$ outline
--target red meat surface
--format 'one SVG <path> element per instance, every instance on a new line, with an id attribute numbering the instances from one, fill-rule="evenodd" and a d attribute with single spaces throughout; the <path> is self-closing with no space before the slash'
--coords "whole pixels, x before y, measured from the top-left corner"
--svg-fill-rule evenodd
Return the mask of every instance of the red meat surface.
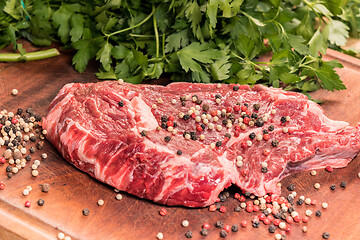
<path id="1" fill-rule="evenodd" d="M 257 85 L 253 87 L 246 86 L 211 84 L 173 83 L 165 87 L 157 85 L 135 85 L 113 81 L 86 84 L 74 83 L 65 85 L 50 105 L 48 114 L 43 120 L 43 127 L 48 133 L 47 138 L 69 162 L 97 179 L 123 191 L 166 205 L 182 205 L 192 207 L 202 207 L 214 203 L 220 192 L 234 183 L 244 191 L 260 196 L 267 194 L 280 195 L 280 189 L 276 184 L 283 178 L 295 172 L 331 166 L 335 168 L 344 167 L 360 152 L 360 125 L 351 128 L 346 122 L 329 120 L 319 105 L 309 100 L 305 95 Z"/>

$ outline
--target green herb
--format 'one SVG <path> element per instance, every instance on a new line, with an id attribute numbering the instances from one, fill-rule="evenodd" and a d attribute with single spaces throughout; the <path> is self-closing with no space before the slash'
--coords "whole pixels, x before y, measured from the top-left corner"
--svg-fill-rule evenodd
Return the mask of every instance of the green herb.
<path id="1" fill-rule="evenodd" d="M 173 81 L 185 81 L 211 83 L 215 82 L 249 84 L 262 84 L 306 93 L 322 88 L 332 91 L 346 88 L 334 70 L 342 65 L 334 61 L 326 62 L 321 57 L 329 46 L 339 49 L 346 41 L 349 36 L 359 37 L 360 27 L 360 2 L 356 0 L 341 1 L 333 0 L 326 1 L 312 0 L 232 0 L 228 1 L 212 0 L 153 0 L 149 1 L 133 0 L 66 0 L 8 0 L 0 2 L 0 48 L 12 44 L 19 60 L 23 60 L 26 53 L 17 40 L 22 37 L 36 45 L 45 46 L 57 41 L 67 48 L 72 48 L 77 50 L 72 60 L 76 71 L 83 72 L 90 60 L 95 58 L 99 63 L 99 72 L 95 74 L 100 79 L 123 79 L 128 82 L 137 83 L 163 76 L 169 77 Z M 258 56 L 271 52 L 270 62 L 260 62 Z"/>

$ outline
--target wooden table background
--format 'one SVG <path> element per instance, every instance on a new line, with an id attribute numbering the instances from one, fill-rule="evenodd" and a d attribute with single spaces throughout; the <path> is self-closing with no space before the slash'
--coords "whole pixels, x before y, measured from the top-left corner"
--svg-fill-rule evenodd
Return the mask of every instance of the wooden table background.
<path id="1" fill-rule="evenodd" d="M 219 230 L 213 226 L 218 219 L 230 225 L 239 224 L 243 220 L 250 221 L 253 214 L 232 211 L 240 203 L 231 197 L 224 204 L 228 209 L 227 213 L 209 212 L 207 208 L 195 209 L 180 207 L 166 207 L 169 213 L 165 216 L 160 216 L 159 211 L 163 206 L 124 193 L 121 202 L 115 199 L 116 194 L 112 188 L 97 181 L 76 169 L 64 160 L 47 141 L 43 150 L 33 154 L 33 162 L 44 151 L 49 157 L 41 163 L 38 178 L 31 177 L 30 165 L 28 165 L 11 179 L 7 179 L 5 171 L 6 164 L 0 165 L 0 181 L 4 181 L 8 187 L 0 192 L 0 239 L 56 239 L 57 233 L 61 231 L 75 239 L 156 239 L 157 232 L 163 232 L 165 239 L 186 239 L 184 233 L 190 229 L 193 233 L 193 239 L 219 239 Z M 298 173 L 282 180 L 284 197 L 289 193 L 285 188 L 291 183 L 295 184 L 298 196 L 302 195 L 330 204 L 327 210 L 321 210 L 323 214 L 319 219 L 313 215 L 309 223 L 292 224 L 292 230 L 286 239 L 322 239 L 322 232 L 330 232 L 330 239 L 359 239 L 360 229 L 360 213 L 356 210 L 360 205 L 359 191 L 360 181 L 357 177 L 360 167 L 360 157 L 356 157 L 345 169 L 336 169 L 332 174 L 320 169 L 316 176 L 310 176 L 309 172 Z M 0 63 L 0 110 L 5 109 L 15 112 L 18 107 L 24 108 L 33 107 L 38 114 L 45 115 L 49 104 L 63 85 L 70 82 L 96 82 L 95 72 L 97 67 L 92 63 L 85 73 L 79 74 L 71 67 L 71 53 L 63 52 L 60 57 L 28 63 Z M 340 92 L 317 91 L 312 96 L 325 101 L 322 105 L 327 116 L 336 120 L 344 120 L 355 126 L 360 120 L 360 109 L 359 105 L 360 95 L 360 61 L 330 50 L 325 58 L 329 60 L 339 58 L 346 68 L 337 70 L 348 89 Z M 226 239 L 274 239 L 274 234 L 270 234 L 263 223 L 258 230 L 250 227 L 240 228 L 238 233 L 230 233 Z M 207 237 L 201 236 L 199 232 L 204 221 L 212 225 Z M 295 208 L 302 216 L 307 208 L 316 211 L 321 206 L 302 206 Z M 46 182 L 51 185 L 50 193 L 42 193 L 40 185 Z M 22 196 L 22 190 L 29 185 L 34 189 L 28 196 Z M 90 208 L 90 215 L 86 217 L 82 215 L 82 208 Z M 40 197 L 46 201 L 43 207 L 37 206 L 36 202 Z M 186 229 L 180 225 L 185 218 L 191 223 Z M 14 88 L 20 90 L 17 97 L 12 96 L 10 91 Z M 342 180 L 348 183 L 346 189 L 342 189 L 338 186 Z M 32 202 L 31 208 L 25 208 L 24 203 L 27 199 Z M 318 181 L 322 187 L 316 191 L 312 186 Z M 100 197 L 106 203 L 102 206 L 97 206 L 97 201 Z M 332 184 L 336 184 L 337 188 L 334 192 L 328 188 Z M 308 233 L 302 233 L 301 228 L 306 225 L 308 229 Z M 28 51 L 37 49 L 25 44 Z M 0 154 L 5 150 L 1 147 Z"/>

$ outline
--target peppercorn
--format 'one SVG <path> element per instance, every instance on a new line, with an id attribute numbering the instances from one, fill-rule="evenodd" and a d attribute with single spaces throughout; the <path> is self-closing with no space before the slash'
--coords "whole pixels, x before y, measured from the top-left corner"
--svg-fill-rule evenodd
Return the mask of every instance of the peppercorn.
<path id="1" fill-rule="evenodd" d="M 249 136 L 250 139 L 255 139 L 256 135 L 255 133 L 251 133 Z"/>
<path id="2" fill-rule="evenodd" d="M 288 212 L 291 213 L 295 211 L 295 208 L 293 207 L 289 207 Z"/>
<path id="3" fill-rule="evenodd" d="M 90 210 L 86 208 L 85 207 L 82 211 L 82 212 L 84 216 L 88 216 L 90 212 Z"/>
<path id="4" fill-rule="evenodd" d="M 37 202 L 37 203 L 39 206 L 43 206 L 45 202 L 43 199 L 39 199 Z"/>
<path id="5" fill-rule="evenodd" d="M 216 147 L 219 147 L 223 144 L 221 143 L 223 142 L 219 141 L 217 142 L 216 143 Z"/>
<path id="6" fill-rule="evenodd" d="M 192 235 L 192 231 L 188 231 L 185 233 L 185 237 L 188 238 L 192 238 L 193 234 Z"/>
<path id="7" fill-rule="evenodd" d="M 194 102 L 199 105 L 202 103 L 202 100 L 198 99 Z"/>
<path id="8" fill-rule="evenodd" d="M 273 147 L 278 147 L 279 143 L 279 141 L 275 139 L 275 140 L 272 141 L 271 144 Z"/>
<path id="9" fill-rule="evenodd" d="M 205 111 L 208 111 L 210 107 L 208 104 L 203 104 L 202 108 L 204 112 Z"/>
<path id="10" fill-rule="evenodd" d="M 181 102 L 181 105 L 184 106 L 186 105 L 186 102 Z"/>
<path id="11" fill-rule="evenodd" d="M 280 219 L 281 217 L 281 213 L 277 213 L 275 215 L 274 213 L 274 217 L 277 219 Z"/>
<path id="12" fill-rule="evenodd" d="M 347 184 L 344 180 L 343 182 L 340 183 L 340 187 L 345 188 L 346 188 Z"/>
<path id="13" fill-rule="evenodd" d="M 142 134 L 140 135 L 144 137 L 147 136 L 147 131 L 143 130 L 140 134 Z"/>
<path id="14" fill-rule="evenodd" d="M 10 178 L 14 175 L 11 173 L 7 173 L 7 177 Z"/>
<path id="15" fill-rule="evenodd" d="M 331 190 L 335 190 L 336 189 L 336 185 L 334 184 L 333 183 L 330 187 Z"/>
<path id="16" fill-rule="evenodd" d="M 322 237 L 325 239 L 329 239 L 330 235 L 329 233 L 325 232 L 322 234 Z"/>
<path id="17" fill-rule="evenodd" d="M 46 193 L 49 192 L 50 188 L 50 185 L 48 183 L 44 183 L 42 186 L 42 192 Z"/>
<path id="18" fill-rule="evenodd" d="M 118 105 L 121 107 L 125 106 L 124 105 L 124 104 L 123 100 L 122 100 L 118 102 Z"/>
<path id="19" fill-rule="evenodd" d="M 167 124 L 164 122 L 161 123 L 161 128 L 164 129 L 168 128 L 167 127 Z"/>
<path id="20" fill-rule="evenodd" d="M 39 141 L 36 145 L 37 149 L 41 150 L 43 148 L 44 142 L 43 141 Z"/>
<path id="21" fill-rule="evenodd" d="M 12 172 L 12 167 L 11 166 L 7 166 L 6 168 L 6 172 Z"/>
<path id="22" fill-rule="evenodd" d="M 292 184 L 291 184 L 286 188 L 290 191 L 294 191 L 295 190 L 295 186 Z"/>
<path id="23" fill-rule="evenodd" d="M 218 221 L 215 223 L 215 227 L 219 228 L 223 228 L 224 224 L 222 221 Z"/>
<path id="24" fill-rule="evenodd" d="M 304 200 L 302 199 L 298 199 L 297 201 L 297 205 L 302 205 L 304 202 Z"/>
<path id="25" fill-rule="evenodd" d="M 220 94 L 216 94 L 215 97 L 216 99 L 220 99 L 221 97 L 221 95 Z"/>
<path id="26" fill-rule="evenodd" d="M 262 127 L 264 124 L 264 122 L 262 118 L 258 118 L 255 122 L 255 125 L 258 127 Z"/>
<path id="27" fill-rule="evenodd" d="M 166 116 L 162 116 L 161 119 L 162 122 L 167 122 L 168 121 L 168 117 Z"/>
<path id="28" fill-rule="evenodd" d="M 256 119 L 258 118 L 258 115 L 256 113 L 252 113 L 251 116 L 251 118 Z"/>
<path id="29" fill-rule="evenodd" d="M 190 136 L 191 140 L 197 140 L 197 137 L 195 132 L 190 132 Z"/>
<path id="30" fill-rule="evenodd" d="M 200 231 L 200 234 L 203 236 L 207 236 L 208 234 L 208 230 L 204 228 Z"/>
<path id="31" fill-rule="evenodd" d="M 268 172 L 268 168 L 266 167 L 262 167 L 261 170 L 262 173 L 267 173 Z"/>
<path id="32" fill-rule="evenodd" d="M 220 210 L 220 209 L 222 205 L 219 203 L 217 203 L 215 204 L 216 210 Z"/>
<path id="33" fill-rule="evenodd" d="M 171 138 L 170 136 L 167 136 L 163 139 L 167 142 L 170 142 Z"/>
<path id="34" fill-rule="evenodd" d="M 315 213 L 315 214 L 317 217 L 321 217 L 322 214 L 320 210 L 317 210 Z"/>
<path id="35" fill-rule="evenodd" d="M 35 147 L 30 147 L 29 151 L 31 152 L 29 153 L 34 153 L 35 151 Z"/>
<path id="36" fill-rule="evenodd" d="M 271 233 L 275 233 L 276 229 L 275 225 L 270 225 L 268 229 L 269 232 Z"/>
<path id="37" fill-rule="evenodd" d="M 283 124 L 284 123 L 287 121 L 285 116 L 282 116 L 280 120 Z"/>
<path id="38" fill-rule="evenodd" d="M 233 86 L 233 90 L 236 91 L 240 90 L 239 89 L 239 87 L 240 86 L 237 85 Z"/>
<path id="39" fill-rule="evenodd" d="M 252 224 L 253 228 L 259 228 L 260 224 L 260 222 L 258 221 L 254 221 Z"/>
<path id="40" fill-rule="evenodd" d="M 239 226 L 238 225 L 234 225 L 231 227 L 231 231 L 234 232 L 238 232 L 239 228 Z"/>
<path id="41" fill-rule="evenodd" d="M 223 228 L 220 232 L 220 237 L 224 238 L 227 237 L 227 233 Z"/>
<path id="42" fill-rule="evenodd" d="M 222 111 L 220 116 L 222 117 L 225 117 L 227 115 L 223 112 Z"/>
<path id="43" fill-rule="evenodd" d="M 190 115 L 189 114 L 185 114 L 183 117 L 184 120 L 189 120 L 190 119 Z"/>

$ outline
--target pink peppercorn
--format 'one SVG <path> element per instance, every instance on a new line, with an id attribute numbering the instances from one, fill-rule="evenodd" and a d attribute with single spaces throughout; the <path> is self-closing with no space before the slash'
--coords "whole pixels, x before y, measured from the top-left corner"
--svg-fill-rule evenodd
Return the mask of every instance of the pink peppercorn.
<path id="1" fill-rule="evenodd" d="M 29 208 L 31 206 L 31 202 L 30 201 L 26 201 L 25 203 L 25 207 Z"/>

